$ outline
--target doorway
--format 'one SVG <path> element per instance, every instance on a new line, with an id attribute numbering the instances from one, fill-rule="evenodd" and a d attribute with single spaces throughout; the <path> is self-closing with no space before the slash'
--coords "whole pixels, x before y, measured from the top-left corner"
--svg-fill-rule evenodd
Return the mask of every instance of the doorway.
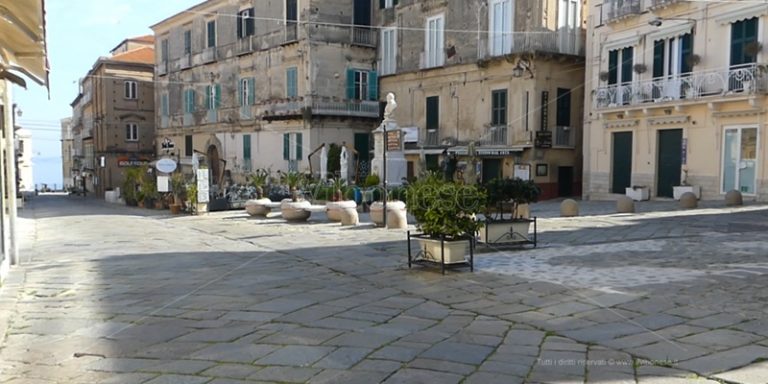
<path id="1" fill-rule="evenodd" d="M 558 197 L 568 197 L 573 196 L 573 177 L 574 171 L 573 167 L 569 166 L 559 166 L 558 169 Z"/>
<path id="2" fill-rule="evenodd" d="M 673 197 L 673 187 L 680 185 L 680 178 L 682 167 L 682 129 L 670 129 L 666 130 L 659 130 L 657 142 L 658 143 L 657 166 L 657 188 L 656 195 L 659 197 Z"/>
<path id="3" fill-rule="evenodd" d="M 482 182 L 487 183 L 494 179 L 501 178 L 502 174 L 501 170 L 501 159 L 482 159 Z"/>
<path id="4" fill-rule="evenodd" d="M 632 143 L 633 139 L 632 132 L 614 132 L 612 135 L 613 150 L 612 157 L 612 175 L 611 193 L 620 194 L 626 194 L 626 188 L 631 187 L 632 155 Z"/>
<path id="5" fill-rule="evenodd" d="M 357 171 L 356 179 L 358 183 L 363 182 L 370 173 L 370 134 L 366 133 L 354 133 L 354 148 L 357 153 L 358 166 Z"/>
<path id="6" fill-rule="evenodd" d="M 207 153 L 208 165 L 210 170 L 211 182 L 212 185 L 219 185 L 221 176 L 221 167 L 218 149 L 214 144 L 208 147 Z"/>

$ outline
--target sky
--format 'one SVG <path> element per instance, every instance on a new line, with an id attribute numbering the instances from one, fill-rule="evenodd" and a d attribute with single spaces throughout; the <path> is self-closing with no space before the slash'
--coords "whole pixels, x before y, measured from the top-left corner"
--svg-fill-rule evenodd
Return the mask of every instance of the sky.
<path id="1" fill-rule="evenodd" d="M 109 51 L 126 38 L 153 33 L 149 26 L 201 2 L 203 0 L 46 0 L 48 57 L 50 64 L 50 100 L 47 90 L 28 80 L 28 90 L 18 87 L 14 89 L 14 101 L 22 112 L 16 123 L 32 132 L 33 168 L 35 184 L 39 186 L 44 183 L 50 187 L 62 185 L 62 176 L 60 130 L 60 119 L 71 116 L 70 104 L 78 94 L 78 80 L 86 74 L 99 57 L 109 55 Z"/>

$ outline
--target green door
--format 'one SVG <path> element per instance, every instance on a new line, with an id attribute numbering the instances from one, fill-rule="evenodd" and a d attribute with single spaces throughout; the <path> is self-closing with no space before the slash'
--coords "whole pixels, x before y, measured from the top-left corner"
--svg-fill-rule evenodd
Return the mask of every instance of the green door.
<path id="1" fill-rule="evenodd" d="M 354 149 L 357 151 L 358 167 L 357 181 L 360 182 L 365 180 L 370 173 L 370 134 L 366 133 L 354 133 Z"/>
<path id="2" fill-rule="evenodd" d="M 501 169 L 501 159 L 483 159 L 482 164 L 482 182 L 485 183 L 489 182 L 494 179 L 501 178 L 502 174 Z"/>
<path id="3" fill-rule="evenodd" d="M 680 179 L 682 163 L 682 129 L 671 129 L 667 130 L 659 130 L 658 135 L 657 179 L 657 196 L 662 197 L 673 197 L 673 186 L 680 185 Z"/>
<path id="4" fill-rule="evenodd" d="M 625 194 L 626 188 L 631 186 L 632 154 L 632 132 L 613 132 L 612 179 L 611 193 Z"/>

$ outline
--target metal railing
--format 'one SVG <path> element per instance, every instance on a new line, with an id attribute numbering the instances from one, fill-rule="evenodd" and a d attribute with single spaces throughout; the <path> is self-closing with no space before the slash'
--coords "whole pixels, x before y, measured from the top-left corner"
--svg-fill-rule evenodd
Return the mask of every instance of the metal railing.
<path id="1" fill-rule="evenodd" d="M 508 139 L 508 130 L 506 125 L 500 125 L 496 126 L 490 126 L 486 128 L 484 136 L 480 142 L 486 145 L 507 145 Z"/>
<path id="2" fill-rule="evenodd" d="M 377 37 L 376 30 L 372 29 L 368 27 L 352 27 L 352 34 L 351 43 L 361 45 L 375 47 L 377 43 Z"/>
<path id="3" fill-rule="evenodd" d="M 437 130 L 428 130 L 425 132 L 424 145 L 427 146 L 435 146 L 439 145 L 439 134 Z"/>
<path id="4" fill-rule="evenodd" d="M 181 69 L 187 69 L 191 67 L 192 65 L 192 54 L 188 54 L 183 56 L 177 60 L 177 67 Z"/>
<path id="5" fill-rule="evenodd" d="M 583 28 L 562 28 L 555 31 L 534 31 L 522 33 L 516 33 L 511 36 L 504 36 L 498 37 L 490 35 L 490 45 L 482 45 L 479 51 L 479 59 L 485 59 L 498 56 L 517 53 L 529 53 L 534 52 L 581 56 L 585 56 L 585 48 L 586 34 Z"/>
<path id="6" fill-rule="evenodd" d="M 236 45 L 236 54 L 239 55 L 250 53 L 254 50 L 253 36 L 249 36 L 242 38 L 238 39 Z"/>
<path id="7" fill-rule="evenodd" d="M 351 116 L 375 118 L 379 117 L 379 101 L 359 100 L 331 101 L 311 99 L 312 114 L 322 115 L 345 116 Z"/>
<path id="8" fill-rule="evenodd" d="M 753 64 L 744 65 L 721 69 L 688 73 L 680 75 L 601 87 L 596 90 L 594 103 L 597 108 L 608 108 L 627 105 L 664 102 L 678 100 L 693 100 L 711 97 L 764 93 L 768 90 L 768 67 L 764 64 Z"/>
<path id="9" fill-rule="evenodd" d="M 565 126 L 555 126 L 554 139 L 553 146 L 558 147 L 575 147 L 575 136 L 573 127 Z"/>
<path id="10" fill-rule="evenodd" d="M 216 47 L 211 47 L 204 49 L 202 53 L 202 62 L 203 64 L 210 63 L 216 60 Z"/>
<path id="11" fill-rule="evenodd" d="M 681 0 L 650 0 L 650 3 L 649 8 L 652 9 L 661 8 L 677 3 L 681 2 Z"/>
<path id="12" fill-rule="evenodd" d="M 293 42 L 298 40 L 298 26 L 299 25 L 294 22 L 290 22 L 285 26 L 284 33 L 284 42 L 286 43 Z"/>
<path id="13" fill-rule="evenodd" d="M 605 19 L 608 21 L 612 21 L 617 20 L 631 16 L 640 14 L 642 11 L 642 0 L 607 0 L 602 4 L 605 11 Z"/>

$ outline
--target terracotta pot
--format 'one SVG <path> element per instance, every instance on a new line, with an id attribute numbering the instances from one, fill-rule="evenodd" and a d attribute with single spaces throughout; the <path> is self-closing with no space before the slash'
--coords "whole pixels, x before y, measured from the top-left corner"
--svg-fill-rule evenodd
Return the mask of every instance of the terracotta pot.
<path id="1" fill-rule="evenodd" d="M 170 206 L 170 210 L 171 214 L 176 215 L 181 213 L 181 208 L 182 208 L 181 204 L 173 204 L 171 205 Z"/>

